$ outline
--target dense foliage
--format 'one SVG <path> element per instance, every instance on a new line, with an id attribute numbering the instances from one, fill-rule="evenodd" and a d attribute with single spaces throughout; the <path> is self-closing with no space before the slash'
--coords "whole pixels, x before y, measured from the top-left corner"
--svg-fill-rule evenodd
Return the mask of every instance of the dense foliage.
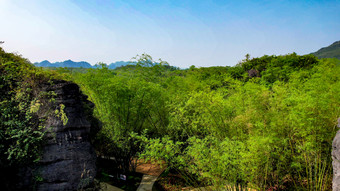
<path id="1" fill-rule="evenodd" d="M 156 62 L 148 55 L 137 56 L 137 65 L 124 67 L 111 71 L 103 65 L 101 69 L 90 69 L 84 73 L 73 73 L 72 77 L 96 105 L 95 113 L 104 125 L 97 138 L 97 149 L 100 154 L 114 157 L 123 170 L 128 170 L 134 164 L 133 160 L 140 156 L 156 161 L 165 161 L 169 170 L 178 172 L 193 185 L 206 186 L 247 188 L 248 187 L 263 190 L 329 190 L 332 175 L 331 162 L 331 143 L 336 131 L 336 121 L 340 114 L 340 71 L 339 60 L 333 59 L 319 60 L 311 55 L 299 56 L 294 53 L 282 56 L 266 56 L 250 59 L 248 55 L 245 60 L 233 67 L 190 68 L 183 71 L 173 67 L 162 61 Z"/>

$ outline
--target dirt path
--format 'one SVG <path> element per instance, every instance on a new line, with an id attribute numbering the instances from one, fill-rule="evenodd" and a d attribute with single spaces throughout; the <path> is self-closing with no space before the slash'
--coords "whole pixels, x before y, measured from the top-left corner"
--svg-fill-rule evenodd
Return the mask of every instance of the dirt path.
<path id="1" fill-rule="evenodd" d="M 125 191 L 117 187 L 111 185 L 104 182 L 99 183 L 101 184 L 101 188 L 105 191 Z"/>
<path id="2" fill-rule="evenodd" d="M 139 160 L 136 168 L 136 172 L 142 173 L 144 174 L 141 182 L 137 190 L 138 191 L 152 191 L 152 188 L 159 175 L 164 171 L 165 167 L 160 165 L 161 164 L 154 164 L 150 162 L 146 162 L 142 160 Z"/>
<path id="3" fill-rule="evenodd" d="M 137 190 L 138 191 L 152 191 L 152 188 L 154 184 L 158 177 L 159 176 L 147 175 L 143 175 L 142 181 L 141 182 Z"/>
<path id="4" fill-rule="evenodd" d="M 159 176 L 165 169 L 165 164 L 163 161 L 162 165 L 158 164 L 154 164 L 150 162 L 146 162 L 143 160 L 138 160 L 136 168 L 136 172 L 142 173 L 143 174 L 155 176 Z"/>
<path id="5" fill-rule="evenodd" d="M 150 162 L 146 162 L 143 160 L 138 160 L 136 168 L 136 172 L 144 174 L 142 178 L 142 180 L 137 190 L 138 191 L 152 191 L 152 188 L 159 175 L 165 170 L 165 166 L 163 166 L 160 164 L 154 164 Z M 106 183 L 102 183 L 105 191 L 123 191 L 122 189 L 115 187 Z M 111 158 L 115 159 L 112 157 L 110 157 L 111 160 Z M 162 163 L 163 165 L 166 163 Z"/>

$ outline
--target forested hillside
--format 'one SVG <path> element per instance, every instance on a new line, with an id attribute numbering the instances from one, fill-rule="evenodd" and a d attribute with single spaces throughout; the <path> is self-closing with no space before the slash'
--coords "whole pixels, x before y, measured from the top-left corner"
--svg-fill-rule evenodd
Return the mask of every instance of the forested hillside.
<path id="1" fill-rule="evenodd" d="M 335 58 L 340 59 L 340 41 L 337 41 L 335 42 L 329 46 L 327 47 L 322 48 L 316 52 L 312 54 L 319 58 Z"/>
<path id="2" fill-rule="evenodd" d="M 294 53 L 282 56 L 265 56 L 258 58 L 247 58 L 234 67 L 221 67 L 197 68 L 193 66 L 186 70 L 181 70 L 170 66 L 164 61 L 153 61 L 149 55 L 137 56 L 137 65 L 111 70 L 104 66 L 99 69 L 90 69 L 79 74 L 73 71 L 69 78 L 77 82 L 95 105 L 95 114 L 103 124 L 103 128 L 96 139 L 96 149 L 102 155 L 115 157 L 122 173 L 135 168 L 133 160 L 143 158 L 158 162 L 166 162 L 167 170 L 163 173 L 165 178 L 169 172 L 185 182 L 185 186 L 219 188 L 250 188 L 258 190 L 330 190 L 332 177 L 331 158 L 332 141 L 336 131 L 336 121 L 340 114 L 340 72 L 339 59 L 318 59 L 312 55 L 299 56 Z M 68 70 L 59 70 L 64 74 Z"/>

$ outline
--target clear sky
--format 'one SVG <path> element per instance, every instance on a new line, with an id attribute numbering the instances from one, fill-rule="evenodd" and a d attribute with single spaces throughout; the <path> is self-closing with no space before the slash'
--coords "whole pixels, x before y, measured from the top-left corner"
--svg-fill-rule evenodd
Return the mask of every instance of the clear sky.
<path id="1" fill-rule="evenodd" d="M 168 62 L 172 65 L 184 68 L 192 65 L 201 66 L 232 66 L 238 63 L 248 53 L 253 57 L 276 54 L 285 54 L 295 52 L 299 54 L 306 54 L 315 51 L 340 39 L 340 0 L 317 1 L 313 0 L 269 0 L 249 1 L 237 0 L 231 1 L 211 0 L 79 0 L 0 0 L 0 41 L 6 41 L 2 46 L 6 51 L 20 53 L 32 62 L 47 60 L 52 62 L 70 59 L 77 61 L 87 61 L 93 64 L 100 62 L 109 63 L 122 60 L 127 61 L 138 54 L 146 53 L 151 55 L 155 60 L 159 58 Z"/>

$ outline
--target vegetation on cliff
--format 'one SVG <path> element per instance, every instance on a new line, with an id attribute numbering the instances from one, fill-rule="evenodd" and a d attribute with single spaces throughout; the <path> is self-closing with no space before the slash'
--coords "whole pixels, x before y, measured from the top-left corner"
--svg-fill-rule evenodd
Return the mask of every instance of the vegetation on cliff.
<path id="1" fill-rule="evenodd" d="M 35 161 L 39 160 L 44 133 L 44 119 L 50 114 L 55 112 L 40 109 L 53 101 L 53 92 L 47 92 L 41 91 L 41 86 L 52 82 L 58 75 L 35 67 L 27 60 L 18 55 L 6 52 L 0 48 L 0 136 L 0 160 L 1 182 L 4 189 L 10 189 L 12 181 L 15 181 L 16 170 L 23 166 L 28 165 Z"/>

